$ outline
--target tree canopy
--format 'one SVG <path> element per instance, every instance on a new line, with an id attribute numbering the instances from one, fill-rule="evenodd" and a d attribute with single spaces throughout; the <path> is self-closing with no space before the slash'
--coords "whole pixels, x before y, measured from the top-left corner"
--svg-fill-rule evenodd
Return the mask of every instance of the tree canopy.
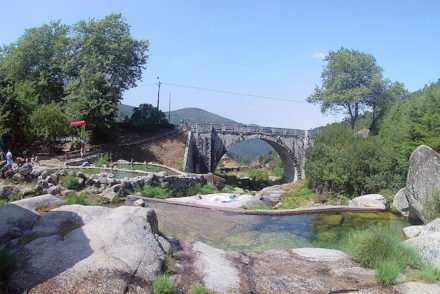
<path id="1" fill-rule="evenodd" d="M 337 51 L 330 51 L 325 60 L 327 63 L 323 68 L 321 75 L 322 83 L 321 87 L 316 87 L 313 93 L 307 99 L 308 102 L 321 105 L 321 111 L 325 113 L 329 111 L 338 112 L 342 111 L 348 116 L 352 129 L 354 129 L 356 122 L 364 111 L 368 109 L 373 111 L 373 117 L 383 113 L 383 110 L 387 107 L 391 101 L 404 92 L 403 84 L 393 83 L 382 78 L 382 68 L 376 63 L 376 59 L 371 55 L 355 50 L 342 48 Z"/>
<path id="2" fill-rule="evenodd" d="M 30 130 L 30 121 L 33 114 L 41 105 L 49 105 L 54 110 L 52 103 L 58 104 L 59 109 L 64 112 L 69 120 L 85 120 L 94 133 L 103 133 L 111 127 L 117 112 L 117 107 L 122 99 L 124 91 L 136 86 L 147 63 L 149 45 L 147 41 L 134 39 L 131 35 L 129 26 L 120 14 L 112 14 L 100 20 L 91 19 L 72 25 L 65 25 L 58 21 L 29 29 L 15 42 L 0 49 L 0 105 L 1 109 L 0 122 L 0 135 L 7 135 L 22 143 L 26 141 L 26 137 Z"/>

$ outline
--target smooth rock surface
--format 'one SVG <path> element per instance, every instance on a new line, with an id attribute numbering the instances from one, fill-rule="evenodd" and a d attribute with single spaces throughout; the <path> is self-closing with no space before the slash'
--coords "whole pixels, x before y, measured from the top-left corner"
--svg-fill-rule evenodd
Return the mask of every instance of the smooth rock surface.
<path id="1" fill-rule="evenodd" d="M 440 293 L 440 285 L 439 283 L 435 283 L 431 284 L 420 282 L 407 282 L 409 283 L 405 283 L 393 286 L 393 289 L 399 294 L 436 294 Z"/>
<path id="2" fill-rule="evenodd" d="M 420 255 L 426 262 L 430 263 L 436 267 L 436 268 L 440 269 L 440 232 L 434 232 L 436 233 L 425 234 L 427 235 L 420 236 L 404 241 L 406 244 L 414 248 L 418 251 Z"/>
<path id="3" fill-rule="evenodd" d="M 420 233 L 424 227 L 423 225 L 417 225 L 415 226 L 410 226 L 403 228 L 404 235 L 409 239 L 417 237 Z"/>
<path id="4" fill-rule="evenodd" d="M 214 193 L 216 194 L 198 195 L 187 197 L 169 198 L 166 200 L 177 202 L 208 206 L 222 207 L 237 208 L 245 206 L 248 207 L 253 207 L 257 206 L 262 203 L 256 196 L 244 194 L 242 195 L 238 195 L 230 193 Z"/>
<path id="5" fill-rule="evenodd" d="M 440 155 L 432 149 L 424 145 L 421 145 L 411 154 L 407 179 L 406 186 L 406 194 L 409 204 L 410 217 L 416 216 L 425 223 L 429 222 L 433 217 L 431 214 L 431 209 L 434 203 L 434 198 L 439 197 L 440 185 Z"/>
<path id="6" fill-rule="evenodd" d="M 165 253 L 162 245 L 166 240 L 159 241 L 156 215 L 153 210 L 147 208 L 122 206 L 114 209 L 99 207 L 80 206 L 78 205 L 59 208 L 46 214 L 35 228 L 32 233 L 44 233 L 49 235 L 33 238 L 16 252 L 17 264 L 15 271 L 11 273 L 7 286 L 13 291 L 21 292 L 27 289 L 32 293 L 150 293 L 151 280 L 160 269 Z"/>
<path id="7" fill-rule="evenodd" d="M 392 205 L 396 208 L 399 213 L 405 216 L 408 216 L 409 210 L 409 204 L 405 192 L 406 194 L 406 188 L 401 188 L 396 194 L 393 200 L 393 201 Z"/>
<path id="8" fill-rule="evenodd" d="M 349 207 L 370 207 L 379 209 L 384 210 L 386 209 L 386 205 L 387 201 L 386 200 L 382 195 L 378 194 L 367 194 L 369 195 L 364 195 L 354 198 L 353 199 L 349 201 Z"/>

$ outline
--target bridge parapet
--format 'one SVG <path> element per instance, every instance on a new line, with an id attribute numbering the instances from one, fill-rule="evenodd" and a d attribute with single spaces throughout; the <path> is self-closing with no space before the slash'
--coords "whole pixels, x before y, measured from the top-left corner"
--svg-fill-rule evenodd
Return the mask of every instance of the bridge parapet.
<path id="1" fill-rule="evenodd" d="M 294 136 L 310 136 L 314 136 L 318 133 L 315 131 L 309 131 L 297 129 L 278 128 L 268 127 L 253 126 L 241 125 L 233 125 L 211 124 L 187 124 L 186 129 L 194 132 L 201 133 L 208 133 L 214 130 L 218 132 L 236 133 L 247 134 L 266 134 L 271 135 Z"/>

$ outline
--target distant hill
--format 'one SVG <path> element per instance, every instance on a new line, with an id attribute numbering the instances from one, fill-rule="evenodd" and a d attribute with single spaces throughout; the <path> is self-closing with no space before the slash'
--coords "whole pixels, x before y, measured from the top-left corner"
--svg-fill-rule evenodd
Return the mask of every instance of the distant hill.
<path id="1" fill-rule="evenodd" d="M 241 125 L 243 124 L 232 120 L 198 108 L 185 108 L 177 110 L 170 112 L 170 119 L 172 124 L 179 125 L 181 121 L 188 121 L 189 123 L 208 124 L 212 123 L 213 124 L 237 125 Z"/>
<path id="2" fill-rule="evenodd" d="M 209 124 L 244 125 L 241 123 L 198 108 L 184 108 L 170 112 L 171 123 L 178 126 L 182 120 L 190 123 Z M 250 162 L 259 158 L 258 157 L 273 151 L 272 147 L 264 141 L 256 139 L 257 140 L 248 140 L 235 145 L 228 152 L 232 158 Z M 120 122 L 127 116 L 131 116 L 134 107 L 128 105 L 122 104 L 119 106 L 118 119 Z"/>

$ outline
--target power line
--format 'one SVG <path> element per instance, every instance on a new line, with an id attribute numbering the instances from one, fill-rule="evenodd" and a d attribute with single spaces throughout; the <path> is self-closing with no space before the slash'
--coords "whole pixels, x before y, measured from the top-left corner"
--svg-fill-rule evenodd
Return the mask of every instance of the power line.
<path id="1" fill-rule="evenodd" d="M 194 86 L 180 84 L 172 83 L 162 82 L 162 84 L 172 86 L 174 86 L 186 88 L 212 92 L 219 93 L 236 95 L 264 99 L 275 100 L 289 102 L 303 103 L 307 103 L 306 101 L 302 100 L 277 97 L 269 96 L 256 95 L 244 93 L 229 91 L 213 89 Z"/>

